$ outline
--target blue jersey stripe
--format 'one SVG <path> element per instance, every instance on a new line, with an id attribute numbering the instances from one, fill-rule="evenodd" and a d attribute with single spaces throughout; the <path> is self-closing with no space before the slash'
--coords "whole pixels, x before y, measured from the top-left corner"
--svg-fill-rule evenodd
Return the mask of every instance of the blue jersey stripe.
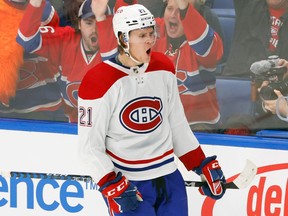
<path id="1" fill-rule="evenodd" d="M 186 79 L 184 80 L 177 79 L 177 82 L 178 86 L 182 86 L 181 85 L 185 86 L 186 90 L 183 92 L 179 92 L 182 93 L 183 93 L 187 91 L 195 92 L 200 91 L 206 88 L 206 86 L 203 82 L 201 78 L 200 74 L 196 74 L 198 75 L 191 76 L 187 75 Z"/>
<path id="2" fill-rule="evenodd" d="M 208 50 L 210 48 L 214 38 L 214 31 L 210 26 L 208 32 L 206 35 L 202 40 L 195 44 L 190 45 L 193 50 L 198 54 L 201 56 L 203 56 Z"/>
<path id="3" fill-rule="evenodd" d="M 41 44 L 42 46 L 42 41 L 40 32 L 39 30 L 36 34 L 29 38 L 25 38 L 18 30 L 18 36 L 17 34 L 16 40 L 25 50 L 27 52 L 32 53 L 38 50 L 40 46 Z"/>

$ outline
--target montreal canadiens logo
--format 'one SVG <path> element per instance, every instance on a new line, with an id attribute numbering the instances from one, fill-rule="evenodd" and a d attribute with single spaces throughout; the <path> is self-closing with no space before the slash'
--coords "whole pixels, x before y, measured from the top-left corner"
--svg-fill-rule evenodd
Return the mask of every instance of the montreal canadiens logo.
<path id="1" fill-rule="evenodd" d="M 121 111 L 119 116 L 121 124 L 128 130 L 135 133 L 148 133 L 153 131 L 161 125 L 162 121 L 163 121 L 161 113 L 162 109 L 162 102 L 160 98 L 156 97 L 142 97 L 133 100 L 127 103 Z"/>

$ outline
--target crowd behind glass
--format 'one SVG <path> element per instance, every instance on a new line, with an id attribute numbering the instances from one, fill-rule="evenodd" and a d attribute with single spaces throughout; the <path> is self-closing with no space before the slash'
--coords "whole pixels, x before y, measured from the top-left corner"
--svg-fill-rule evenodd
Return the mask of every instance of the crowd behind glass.
<path id="1" fill-rule="evenodd" d="M 223 24 L 212 18 L 210 14 L 218 16 L 217 10 L 213 10 L 213 1 L 197 0 L 191 1 L 199 13 L 204 17 L 207 22 L 223 40 L 224 48 L 224 54 L 218 63 L 215 75 L 217 90 L 221 79 L 231 83 L 238 82 L 244 82 L 243 91 L 247 91 L 247 86 L 250 95 L 246 98 L 237 98 L 242 88 L 227 87 L 225 94 L 235 95 L 234 100 L 243 100 L 243 106 L 247 106 L 247 101 L 249 108 L 242 106 L 238 109 L 249 110 L 245 113 L 235 113 L 231 110 L 231 114 L 223 113 L 228 108 L 234 109 L 232 104 L 238 102 L 231 100 L 230 104 L 221 104 L 222 95 L 217 91 L 218 100 L 220 107 L 220 116 L 217 131 L 214 127 L 204 126 L 190 128 L 195 131 L 243 135 L 251 135 L 260 130 L 266 129 L 287 130 L 288 96 L 287 60 L 288 58 L 287 49 L 279 49 L 278 47 L 288 47 L 288 40 L 281 41 L 283 33 L 288 27 L 287 20 L 283 19 L 279 25 L 278 18 L 285 15 L 287 6 L 283 6 L 281 14 L 269 5 L 270 16 L 259 10 L 259 14 L 252 14 L 257 18 L 262 17 L 271 20 L 269 28 L 273 29 L 279 33 L 271 36 L 269 52 L 257 49 L 257 40 L 250 48 L 255 54 L 255 58 L 249 59 L 245 50 L 234 42 L 246 40 L 247 45 L 250 41 L 246 37 L 253 35 L 254 31 L 265 34 L 265 26 L 261 23 L 257 26 L 253 26 L 253 31 L 247 33 L 246 28 L 251 28 L 251 22 L 246 22 L 252 10 L 248 10 L 247 7 L 256 7 L 266 2 L 256 0 L 249 3 L 245 2 L 234 1 L 236 15 L 231 17 L 235 20 L 237 15 L 241 16 L 232 32 L 234 39 L 230 45 L 227 55 L 227 30 Z M 4 86 L 0 87 L 0 101 L 0 118 L 7 118 L 44 120 L 76 123 L 64 114 L 71 108 L 68 106 L 64 106 L 65 102 L 73 103 L 73 99 L 77 101 L 77 95 L 73 95 L 75 86 L 70 86 L 71 94 L 63 95 L 61 85 L 69 77 L 64 74 L 63 65 L 54 63 L 48 59 L 36 54 L 25 52 L 13 53 L 14 66 L 18 64 L 20 68 L 15 75 L 11 71 L 11 77 L 4 77 L 0 82 L 13 87 L 17 78 L 16 93 L 5 92 Z M 79 22 L 79 8 L 84 0 L 72 0 L 60 1 L 50 0 L 56 13 L 54 18 L 42 16 L 41 31 L 49 31 L 49 27 L 64 26 L 78 29 Z M 12 43 L 14 44 L 18 28 L 29 1 L 5 1 L 0 6 L 12 12 L 5 14 L 5 19 L 10 19 L 14 26 L 18 23 L 17 28 L 5 29 L 2 37 L 14 40 L 9 44 L 9 48 L 13 51 Z M 156 17 L 163 17 L 163 10 L 158 9 L 164 7 L 166 2 L 161 0 L 157 1 L 142 1 L 137 1 L 147 6 Z M 116 0 L 110 0 L 106 14 L 113 14 L 113 8 Z M 241 64 L 237 59 L 243 59 L 249 67 L 242 71 Z M 86 52 L 87 61 L 93 61 L 95 53 Z M 33 103 L 40 100 L 44 101 L 41 107 Z M 2 50 L 1 56 L 11 55 Z M 47 71 L 44 76 L 38 71 Z M 1 70 L 9 70 L 9 68 L 1 68 Z M 273 0 L 267 0 L 268 5 Z M 49 110 L 44 104 L 49 104 Z M 76 115 L 71 110 L 71 116 Z M 238 25 L 245 25 L 241 29 Z M 25 109 L 26 104 L 30 109 Z M 0 16 L 4 16 L 2 11 Z M 274 21 L 271 17 L 276 17 Z M 200 78 L 205 79 L 205 75 Z M 28 91 L 29 97 L 26 97 Z M 241 54 L 244 58 L 240 58 Z"/>

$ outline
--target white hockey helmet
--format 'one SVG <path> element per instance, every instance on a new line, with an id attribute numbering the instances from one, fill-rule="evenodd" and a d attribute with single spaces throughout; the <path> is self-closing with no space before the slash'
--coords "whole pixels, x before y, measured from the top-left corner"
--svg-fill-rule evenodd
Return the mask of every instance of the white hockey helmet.
<path id="1" fill-rule="evenodd" d="M 131 30 L 147 28 L 148 27 L 154 27 L 155 29 L 155 21 L 154 17 L 150 11 L 145 7 L 143 5 L 137 4 L 127 6 L 123 6 L 119 8 L 118 9 L 114 15 L 113 20 L 113 28 L 114 32 L 119 44 L 119 32 L 123 33 L 123 38 L 125 42 L 129 42 L 129 33 Z"/>

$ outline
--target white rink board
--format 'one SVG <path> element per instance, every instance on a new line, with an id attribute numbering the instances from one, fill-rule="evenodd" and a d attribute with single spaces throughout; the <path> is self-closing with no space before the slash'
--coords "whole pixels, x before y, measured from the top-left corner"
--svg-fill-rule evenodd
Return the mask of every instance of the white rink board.
<path id="1" fill-rule="evenodd" d="M 227 179 L 241 172 L 246 162 L 246 158 L 252 160 L 258 167 L 258 174 L 249 187 L 241 190 L 227 190 L 225 195 L 222 199 L 215 202 L 211 202 L 199 193 L 196 188 L 187 188 L 189 199 L 189 216 L 215 216 L 272 215 L 273 212 L 280 213 L 274 215 L 284 216 L 288 216 L 288 151 L 267 149 L 238 147 L 217 145 L 210 145 L 203 143 L 202 147 L 207 155 L 217 155 L 221 166 Z M 0 177 L 0 215 L 8 216 L 68 216 L 72 215 L 83 216 L 108 216 L 106 207 L 99 192 L 96 189 L 95 185 L 86 184 L 85 182 L 77 182 L 73 185 L 68 182 L 59 180 L 51 182 L 32 180 L 27 183 L 22 182 L 16 187 L 14 182 L 7 178 Z M 0 169 L 3 171 L 15 171 L 49 173 L 78 174 L 83 174 L 79 165 L 77 157 L 77 135 L 69 134 L 50 133 L 6 130 L 0 130 L 1 143 L 0 160 Z M 187 173 L 179 162 L 179 167 L 186 180 L 200 180 L 198 176 L 191 172 Z M 205 209 L 202 213 L 202 208 Z"/>

